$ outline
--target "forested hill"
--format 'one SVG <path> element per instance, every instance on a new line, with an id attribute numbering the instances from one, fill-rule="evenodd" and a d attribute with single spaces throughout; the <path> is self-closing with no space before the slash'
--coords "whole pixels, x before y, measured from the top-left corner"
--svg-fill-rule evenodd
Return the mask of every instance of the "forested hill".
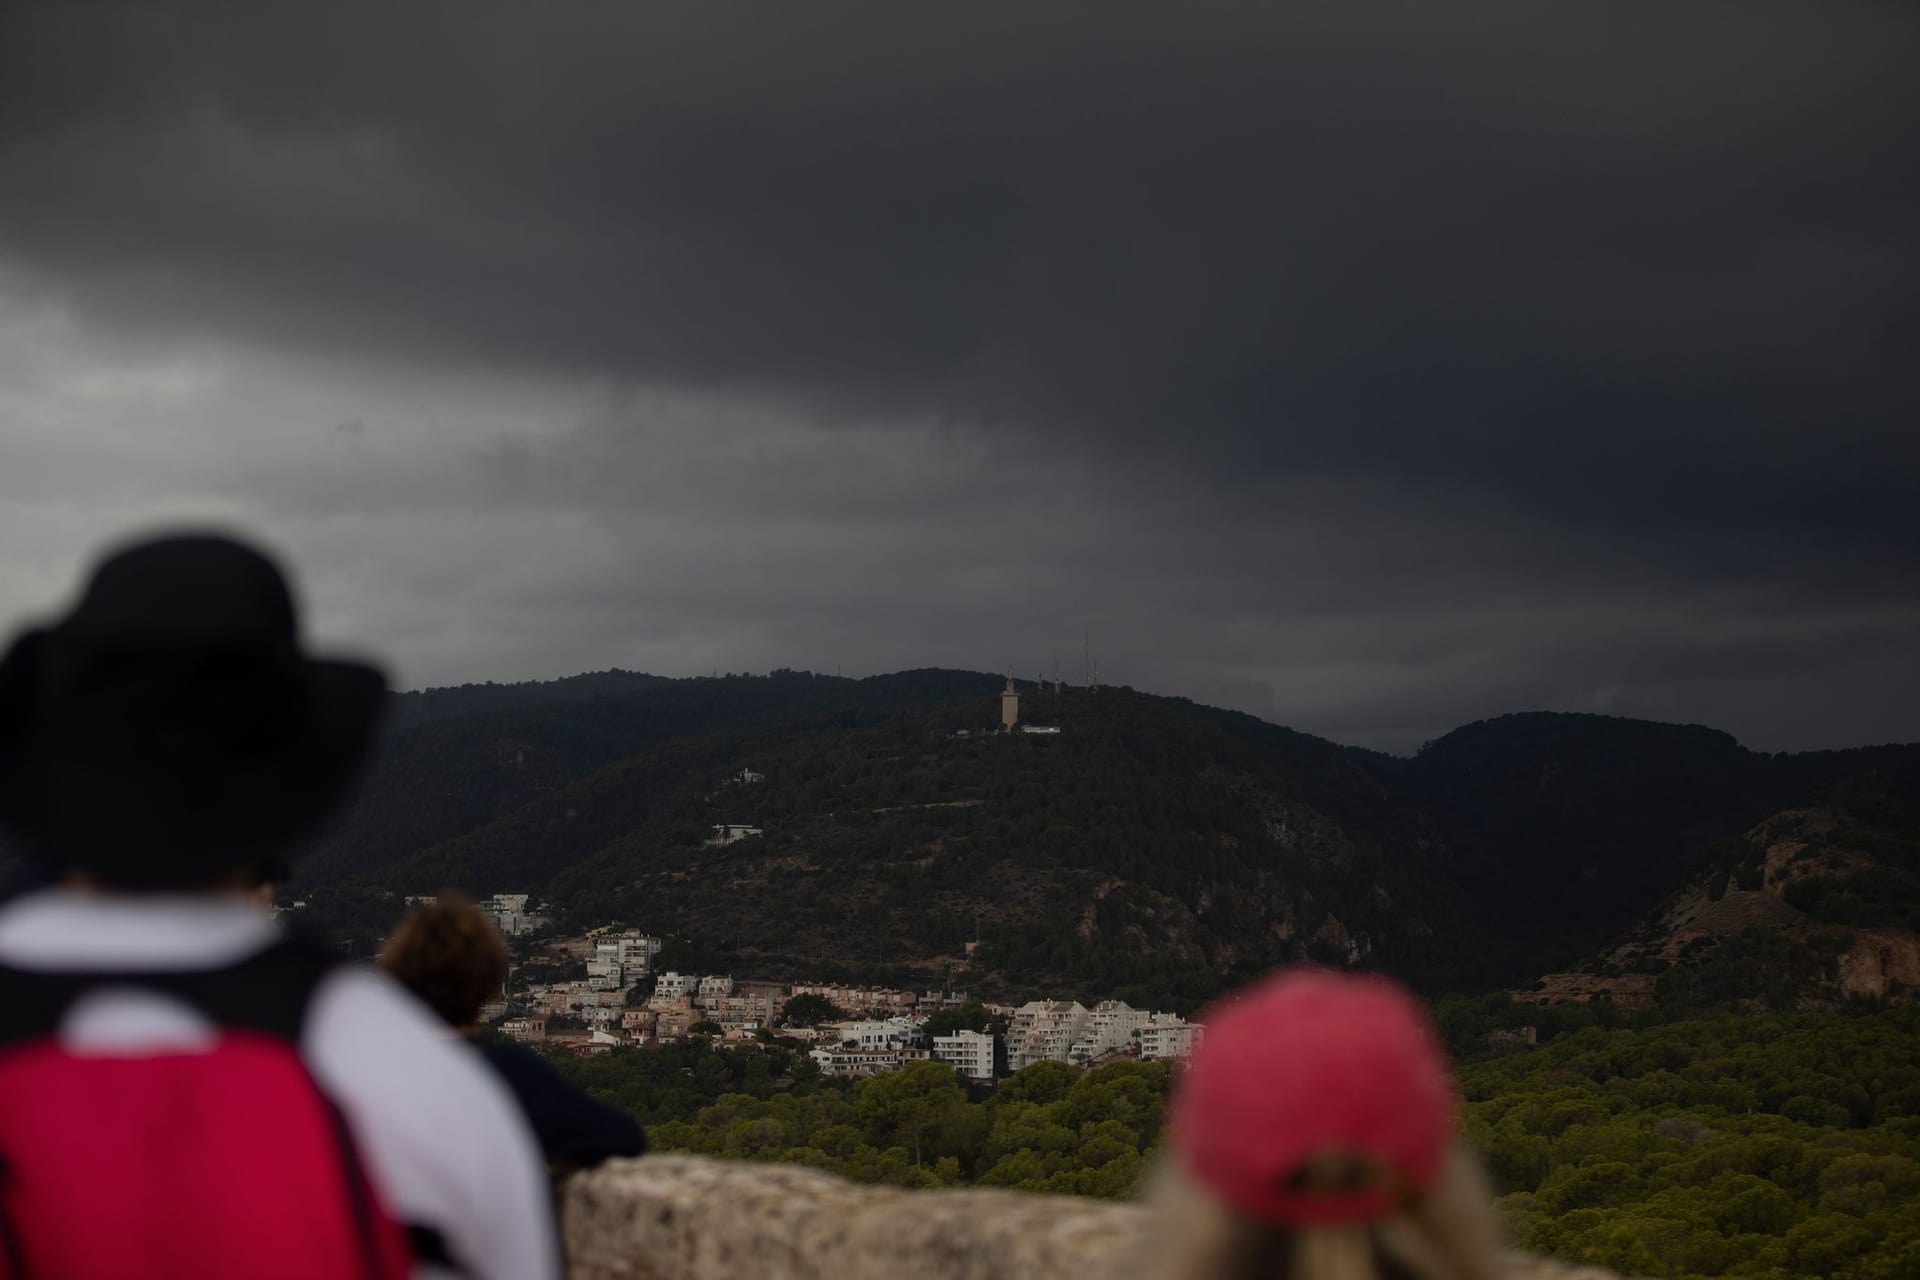
<path id="1" fill-rule="evenodd" d="M 1425 818 L 1337 746 L 1270 726 L 1242 735 L 1178 703 L 1117 689 L 1036 693 L 1023 694 L 1024 719 L 1059 729 L 1058 734 L 996 734 L 997 698 L 970 697 L 919 710 L 847 706 L 784 723 L 745 725 L 663 742 L 544 793 L 456 837 L 368 873 L 392 888 L 534 889 L 585 920 L 616 917 L 726 945 L 730 968 L 778 977 L 825 969 L 876 974 L 909 965 L 932 981 L 948 970 L 1015 990 L 1057 982 L 1186 1004 L 1234 977 L 1308 954 L 1334 963 L 1380 959 L 1425 973 L 1459 965 L 1468 926 L 1456 900 L 1422 869 L 1436 838 Z M 753 825 L 765 833 L 721 848 L 705 844 L 716 824 Z"/>
<path id="2" fill-rule="evenodd" d="M 767 676 L 676 680 L 618 672 L 536 684 L 470 686 L 395 695 L 388 730 L 354 803 L 301 865 L 305 878 L 322 883 L 384 870 L 442 841 L 458 837 L 609 764 L 664 742 L 692 739 L 740 725 L 789 724 L 826 711 L 894 712 L 991 694 L 1001 683 L 980 673 L 913 670 L 859 681 L 780 670 Z"/>
<path id="3" fill-rule="evenodd" d="M 437 720 L 591 700 L 621 694 L 647 691 L 672 682 L 666 678 L 616 669 L 544 681 L 465 684 L 398 693 L 392 697 L 384 726 L 390 734 Z"/>
<path id="4" fill-rule="evenodd" d="M 813 972 L 934 981 L 946 973 L 983 990 L 1027 991 L 1046 986 L 1183 1005 L 1275 962 L 1301 958 L 1384 965 L 1431 987 L 1520 982 L 1587 952 L 1689 880 L 1706 849 L 1833 780 L 1920 755 L 1920 747 L 1786 757 L 1750 753 L 1715 731 L 1591 716 L 1521 715 L 1466 726 L 1406 760 L 1345 748 L 1258 719 L 1122 689 L 1045 691 L 1021 684 L 1023 722 L 1058 727 L 1059 734 L 997 734 L 999 676 L 919 670 L 858 681 L 796 673 L 672 681 L 612 672 L 593 685 L 473 687 L 450 695 L 407 695 L 358 803 L 301 872 L 307 884 L 542 892 L 581 922 L 620 918 L 705 947 L 707 962 L 769 978 Z M 722 822 L 762 828 L 764 833 L 720 848 L 704 843 Z"/>
<path id="5" fill-rule="evenodd" d="M 1501 939 L 1512 959 L 1548 962 L 1597 946 L 1691 878 L 1709 847 L 1847 777 L 1920 766 L 1920 745 L 1790 754 L 1752 753 L 1718 730 L 1586 714 L 1522 713 L 1470 724 L 1437 739 L 1407 761 L 1362 752 L 1360 757 L 1431 816 L 1446 836 L 1451 879 L 1465 891 L 1479 921 Z"/>
<path id="6" fill-rule="evenodd" d="M 1645 917 L 1639 927 L 1581 968 L 1590 975 L 1657 974 L 1662 1004 L 1671 1008 L 1735 1003 L 1781 1009 L 1920 992 L 1920 770 L 1919 766 L 1850 777 L 1816 790 L 1806 804 L 1774 814 L 1739 836 L 1714 844 L 1691 881 Z"/>

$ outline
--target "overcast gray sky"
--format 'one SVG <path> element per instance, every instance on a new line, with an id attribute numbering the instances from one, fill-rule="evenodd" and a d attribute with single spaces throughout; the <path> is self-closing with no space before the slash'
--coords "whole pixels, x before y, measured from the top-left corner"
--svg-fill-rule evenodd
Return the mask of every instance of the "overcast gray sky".
<path id="1" fill-rule="evenodd" d="M 1765 750 L 1920 739 L 1920 7 L 1902 3 L 1708 3 L 860 4 L 158 6 L 13 2 L 0 7 L 0 619 L 9 624 L 61 603 L 94 547 L 159 519 L 222 520 L 256 532 L 296 560 L 317 633 L 382 654 L 402 685 L 553 676 L 612 665 L 676 675 L 793 665 L 860 674 L 928 664 L 1077 673 L 1085 633 L 1107 679 L 1238 707 L 1339 740 L 1399 750 L 1481 716 L 1544 706 L 1712 723 Z"/>

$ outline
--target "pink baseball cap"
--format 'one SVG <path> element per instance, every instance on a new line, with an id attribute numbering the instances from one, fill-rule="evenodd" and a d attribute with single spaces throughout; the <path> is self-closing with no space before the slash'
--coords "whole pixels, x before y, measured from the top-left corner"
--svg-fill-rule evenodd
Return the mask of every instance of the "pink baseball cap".
<path id="1" fill-rule="evenodd" d="M 1205 1035 L 1174 1097 L 1169 1125 L 1171 1146 L 1195 1178 L 1247 1215 L 1284 1224 L 1361 1221 L 1388 1216 L 1410 1196 L 1429 1189 L 1440 1174 L 1453 1138 L 1455 1092 L 1436 1035 L 1420 1007 L 1404 989 L 1382 978 L 1305 968 L 1281 973 L 1226 998 L 1202 1014 Z M 1305 1186 L 1297 1176 L 1311 1159 L 1332 1154 L 1351 1159 L 1357 1175 L 1336 1186 Z"/>

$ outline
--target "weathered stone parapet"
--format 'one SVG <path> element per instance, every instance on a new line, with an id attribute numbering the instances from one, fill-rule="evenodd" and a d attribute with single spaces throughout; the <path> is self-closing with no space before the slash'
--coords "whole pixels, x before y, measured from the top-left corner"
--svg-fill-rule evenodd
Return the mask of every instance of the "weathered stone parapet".
<path id="1" fill-rule="evenodd" d="M 1148 1214 L 1139 1205 L 982 1189 L 917 1192 L 856 1184 L 802 1167 L 662 1155 L 613 1162 L 572 1179 L 564 1195 L 563 1222 L 573 1280 L 898 1280 L 905 1276 L 936 1280 L 1085 1280 L 1132 1275 L 1147 1242 Z M 1510 1280 L 1618 1280 L 1608 1274 L 1515 1255 Z"/>

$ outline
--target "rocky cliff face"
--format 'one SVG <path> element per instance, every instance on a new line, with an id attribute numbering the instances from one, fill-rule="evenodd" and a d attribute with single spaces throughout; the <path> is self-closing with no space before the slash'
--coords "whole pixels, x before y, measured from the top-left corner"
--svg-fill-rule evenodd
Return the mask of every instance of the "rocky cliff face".
<path id="1" fill-rule="evenodd" d="M 1836 983 L 1845 996 L 1878 999 L 1900 997 L 1911 998 L 1920 991 L 1920 935 L 1900 930 L 1862 929 L 1846 934 L 1845 948 L 1836 959 Z"/>
<path id="2" fill-rule="evenodd" d="M 678 1156 L 617 1161 L 572 1179 L 564 1194 L 563 1222 L 571 1280 L 897 1280 L 1089 1280 L 1120 1280 L 1137 1273 L 1151 1235 L 1150 1217 L 1139 1205 L 988 1190 L 917 1192 L 859 1185 L 803 1168 Z M 1610 1273 L 1511 1254 L 1503 1280 L 1620 1280 Z"/>
<path id="3" fill-rule="evenodd" d="M 1906 925 L 1917 917 L 1910 825 L 1891 820 L 1885 812 L 1841 802 L 1781 811 L 1719 847 L 1696 879 L 1648 917 L 1641 927 L 1573 975 L 1552 975 L 1520 998 L 1539 999 L 1558 991 L 1563 979 L 1586 986 L 1642 983 L 1652 995 L 1652 972 L 1704 963 L 1722 941 L 1755 929 L 1772 931 L 1819 958 L 1819 976 L 1808 976 L 1795 992 L 1801 1003 L 1820 1005 L 1850 998 L 1910 998 L 1920 990 L 1920 934 Z"/>

